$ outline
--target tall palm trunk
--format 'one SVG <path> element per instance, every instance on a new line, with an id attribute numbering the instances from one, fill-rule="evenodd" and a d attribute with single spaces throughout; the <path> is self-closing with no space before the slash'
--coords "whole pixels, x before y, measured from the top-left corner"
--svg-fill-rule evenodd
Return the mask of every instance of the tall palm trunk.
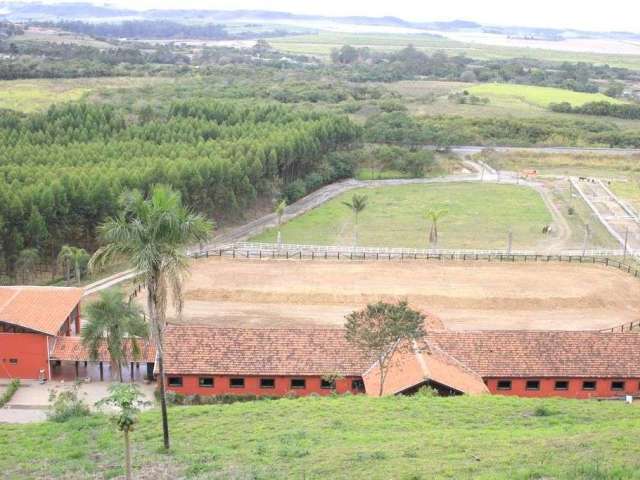
<path id="1" fill-rule="evenodd" d="M 165 450 L 169 450 L 170 446 L 167 408 L 165 392 L 165 384 L 163 360 L 163 326 L 157 308 L 158 300 L 157 276 L 148 282 L 147 287 L 148 292 L 147 301 L 152 332 L 156 349 L 156 355 L 158 366 L 158 384 L 160 396 L 161 411 L 163 431 L 163 441 Z"/>

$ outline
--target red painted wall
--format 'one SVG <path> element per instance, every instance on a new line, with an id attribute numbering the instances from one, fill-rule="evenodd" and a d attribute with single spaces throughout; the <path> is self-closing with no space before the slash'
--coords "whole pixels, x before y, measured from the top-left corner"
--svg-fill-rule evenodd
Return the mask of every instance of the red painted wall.
<path id="1" fill-rule="evenodd" d="M 321 376 L 296 377 L 274 376 L 244 376 L 245 382 L 244 388 L 230 388 L 230 378 L 242 377 L 240 376 L 202 375 L 177 375 L 165 374 L 167 379 L 174 376 L 182 378 L 182 387 L 174 387 L 166 384 L 167 390 L 186 395 L 198 394 L 203 396 L 210 395 L 235 394 L 242 395 L 253 394 L 251 395 L 283 396 L 289 393 L 293 393 L 297 395 L 306 395 L 313 393 L 324 395 L 329 395 L 334 391 L 338 393 L 363 393 L 352 389 L 352 380 L 360 380 L 360 377 L 346 377 L 337 380 L 335 390 L 321 388 Z M 306 378 L 306 389 L 291 389 L 290 384 L 291 378 Z M 214 387 L 199 387 L 199 380 L 200 376 L 213 376 L 214 382 Z M 260 378 L 275 378 L 275 388 L 260 388 Z"/>
<path id="2" fill-rule="evenodd" d="M 619 378 L 612 379 L 580 378 L 513 378 L 503 377 L 501 378 L 485 378 L 484 380 L 492 394 L 505 395 L 513 395 L 525 397 L 546 397 L 587 398 L 620 397 L 626 395 L 640 395 L 640 378 L 627 379 Z M 540 380 L 540 390 L 526 390 L 526 380 Z M 499 380 L 511 380 L 512 384 L 510 390 L 500 390 L 496 387 Z M 554 390 L 556 380 L 564 380 L 569 382 L 568 390 Z M 595 390 L 583 390 L 582 386 L 584 380 L 594 380 L 597 382 Z M 625 387 L 623 391 L 611 389 L 611 381 L 625 381 Z"/>
<path id="3" fill-rule="evenodd" d="M 40 369 L 44 369 L 46 378 L 48 376 L 48 353 L 47 336 L 43 334 L 21 333 L 0 333 L 0 378 L 38 379 L 40 374 Z M 9 359 L 18 359 L 17 364 L 11 364 Z"/>

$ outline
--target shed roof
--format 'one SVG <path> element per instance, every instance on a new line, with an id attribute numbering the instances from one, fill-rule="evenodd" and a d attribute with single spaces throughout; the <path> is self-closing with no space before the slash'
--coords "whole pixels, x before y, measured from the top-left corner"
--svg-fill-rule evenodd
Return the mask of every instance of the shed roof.
<path id="1" fill-rule="evenodd" d="M 105 344 L 100 346 L 97 358 L 92 358 L 87 350 L 82 344 L 81 337 L 77 336 L 60 336 L 55 338 L 55 343 L 50 356 L 51 360 L 72 361 L 97 361 L 110 362 L 111 358 Z M 124 347 L 126 361 L 141 362 L 155 362 L 156 349 L 150 342 L 142 340 L 137 341 L 140 351 L 140 355 L 135 357 L 132 353 L 132 344 L 130 340 L 125 340 Z"/>
<path id="2" fill-rule="evenodd" d="M 79 303 L 83 293 L 83 289 L 78 288 L 27 286 L 6 286 L 0 288 L 0 321 L 50 335 L 57 335 L 63 323 Z"/>
<path id="3" fill-rule="evenodd" d="M 640 334 L 587 331 L 429 331 L 427 338 L 466 366 L 485 378 L 506 377 L 555 377 L 640 378 Z"/>
<path id="4" fill-rule="evenodd" d="M 210 326 L 178 325 L 168 325 L 164 339 L 164 369 L 167 374 L 219 374 L 242 375 L 320 375 L 339 374 L 345 376 L 359 376 L 373 363 L 368 357 L 348 343 L 343 329 L 316 329 L 222 328 Z"/>

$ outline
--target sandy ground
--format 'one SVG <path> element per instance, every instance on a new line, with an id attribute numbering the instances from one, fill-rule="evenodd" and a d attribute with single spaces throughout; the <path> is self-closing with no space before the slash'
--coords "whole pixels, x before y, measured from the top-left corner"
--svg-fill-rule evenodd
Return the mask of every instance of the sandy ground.
<path id="1" fill-rule="evenodd" d="M 406 298 L 413 307 L 437 315 L 449 329 L 600 329 L 640 319 L 640 282 L 625 273 L 604 266 L 559 263 L 515 264 L 476 262 L 344 262 L 326 261 L 201 259 L 195 262 L 185 286 L 185 306 L 181 322 L 204 323 L 222 326 L 257 326 L 261 327 L 304 326 L 341 326 L 344 321 L 344 315 L 373 301 Z"/>

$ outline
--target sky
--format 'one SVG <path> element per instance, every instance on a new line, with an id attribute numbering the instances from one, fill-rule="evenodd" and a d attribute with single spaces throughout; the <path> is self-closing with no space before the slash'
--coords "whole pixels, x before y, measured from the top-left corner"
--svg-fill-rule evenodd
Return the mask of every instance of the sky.
<path id="1" fill-rule="evenodd" d="M 362 15 L 367 16 L 394 16 L 413 21 L 427 21 L 460 19 L 476 21 L 485 24 L 564 28 L 603 31 L 619 30 L 640 32 L 640 0 L 609 0 L 603 3 L 592 0 L 436 0 L 325 0 L 319 1 L 297 0 L 118 0 L 109 0 L 109 4 L 138 9 L 163 8 L 187 8 L 232 10 L 239 9 L 256 9 L 282 11 L 305 14 L 316 14 L 334 16 Z M 93 1 L 97 4 L 106 2 Z"/>

